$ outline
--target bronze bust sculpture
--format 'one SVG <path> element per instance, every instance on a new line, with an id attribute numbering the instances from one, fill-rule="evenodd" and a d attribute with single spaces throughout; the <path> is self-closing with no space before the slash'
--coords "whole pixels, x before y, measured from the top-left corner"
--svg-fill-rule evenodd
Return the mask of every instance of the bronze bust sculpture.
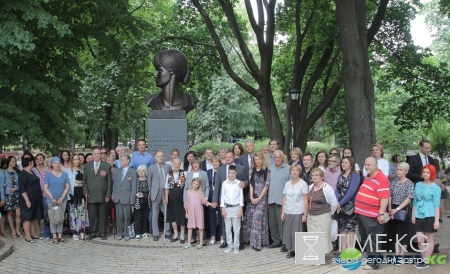
<path id="1" fill-rule="evenodd" d="M 144 99 L 146 103 L 152 110 L 186 110 L 186 114 L 193 109 L 198 101 L 196 97 L 180 90 L 180 83 L 187 84 L 190 79 L 190 72 L 187 67 L 187 59 L 184 53 L 178 50 L 173 49 L 169 49 L 161 52 L 154 56 L 153 60 L 153 64 L 156 70 L 154 76 L 156 83 L 156 85 L 163 90 L 159 93 L 153 94 Z"/>

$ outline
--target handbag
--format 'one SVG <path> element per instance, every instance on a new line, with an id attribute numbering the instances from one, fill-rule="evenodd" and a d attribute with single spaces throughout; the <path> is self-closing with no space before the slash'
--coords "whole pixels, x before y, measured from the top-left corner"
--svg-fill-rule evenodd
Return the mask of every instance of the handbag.
<path id="1" fill-rule="evenodd" d="M 55 205 L 48 207 L 48 216 L 51 224 L 59 224 L 63 222 L 64 221 L 64 217 L 65 209 L 61 206 Z"/>
<path id="2" fill-rule="evenodd" d="M 331 220 L 330 233 L 331 237 L 331 241 L 336 241 L 338 238 L 338 224 L 336 220 Z"/>
<path id="3" fill-rule="evenodd" d="M 349 201 L 341 207 L 341 211 L 339 213 L 347 217 L 354 217 L 355 215 L 354 211 L 355 209 L 355 205 L 353 201 Z"/>
<path id="4" fill-rule="evenodd" d="M 407 215 L 407 211 L 408 207 L 407 206 L 405 211 L 405 209 L 400 210 L 394 214 L 394 219 L 400 221 L 405 221 Z"/>

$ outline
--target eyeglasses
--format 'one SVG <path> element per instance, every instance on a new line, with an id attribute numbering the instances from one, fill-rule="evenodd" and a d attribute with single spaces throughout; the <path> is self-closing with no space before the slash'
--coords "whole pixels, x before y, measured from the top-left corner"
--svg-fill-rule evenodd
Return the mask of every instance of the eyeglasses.
<path id="1" fill-rule="evenodd" d="M 338 161 L 334 160 L 328 160 L 328 162 L 333 162 L 334 163 Z"/>

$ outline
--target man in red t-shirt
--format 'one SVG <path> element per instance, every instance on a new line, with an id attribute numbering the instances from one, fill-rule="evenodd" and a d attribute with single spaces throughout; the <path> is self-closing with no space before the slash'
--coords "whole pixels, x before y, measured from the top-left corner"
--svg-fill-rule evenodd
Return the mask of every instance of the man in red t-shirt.
<path id="1" fill-rule="evenodd" d="M 378 256 L 380 247 L 377 243 L 377 234 L 382 234 L 384 230 L 384 221 L 382 217 L 386 211 L 390 195 L 390 185 L 386 176 L 378 169 L 377 160 L 373 157 L 368 157 L 365 162 L 365 168 L 367 172 L 367 175 L 356 196 L 355 201 L 355 212 L 357 215 L 357 222 L 361 239 L 361 244 L 364 245 L 369 236 L 370 238 L 370 246 L 366 247 L 368 256 L 371 255 Z M 377 264 L 369 264 L 363 267 L 364 270 L 371 270 L 378 269 L 379 265 Z"/>

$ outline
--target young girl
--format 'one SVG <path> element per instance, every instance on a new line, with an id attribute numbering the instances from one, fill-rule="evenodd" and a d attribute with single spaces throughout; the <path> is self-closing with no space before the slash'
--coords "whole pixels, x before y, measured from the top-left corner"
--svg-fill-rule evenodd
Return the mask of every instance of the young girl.
<path id="1" fill-rule="evenodd" d="M 191 242 L 192 230 L 197 227 L 199 231 L 199 239 L 203 239 L 204 217 L 202 201 L 204 200 L 204 194 L 202 188 L 201 180 L 198 178 L 194 178 L 191 183 L 191 188 L 187 192 L 186 205 L 187 203 L 186 210 L 186 217 L 188 220 L 187 224 L 188 232 L 188 240 L 184 247 L 187 248 L 191 247 Z M 198 249 L 201 249 L 203 245 L 201 241 L 197 246 Z"/>
<path id="2" fill-rule="evenodd" d="M 149 206 L 148 202 L 149 192 L 149 185 L 147 181 L 147 167 L 144 165 L 140 165 L 137 169 L 137 182 L 136 186 L 137 186 L 135 202 L 134 207 L 134 215 L 135 225 L 134 225 L 136 236 L 137 241 L 142 238 L 148 238 L 149 226 L 148 227 L 149 221 Z"/>
<path id="3" fill-rule="evenodd" d="M 414 192 L 413 207 L 411 221 L 415 225 L 418 244 L 419 249 L 424 251 L 421 252 L 422 262 L 416 263 L 416 268 L 420 269 L 427 268 L 429 265 L 425 263 L 429 256 L 432 255 L 434 246 L 434 234 L 439 228 L 439 213 L 441 189 L 433 182 L 436 177 L 436 170 L 433 165 L 427 164 L 422 169 L 422 176 L 425 180 L 422 182 L 418 182 L 415 187 Z M 426 243 L 425 245 L 425 236 L 427 236 Z"/>

